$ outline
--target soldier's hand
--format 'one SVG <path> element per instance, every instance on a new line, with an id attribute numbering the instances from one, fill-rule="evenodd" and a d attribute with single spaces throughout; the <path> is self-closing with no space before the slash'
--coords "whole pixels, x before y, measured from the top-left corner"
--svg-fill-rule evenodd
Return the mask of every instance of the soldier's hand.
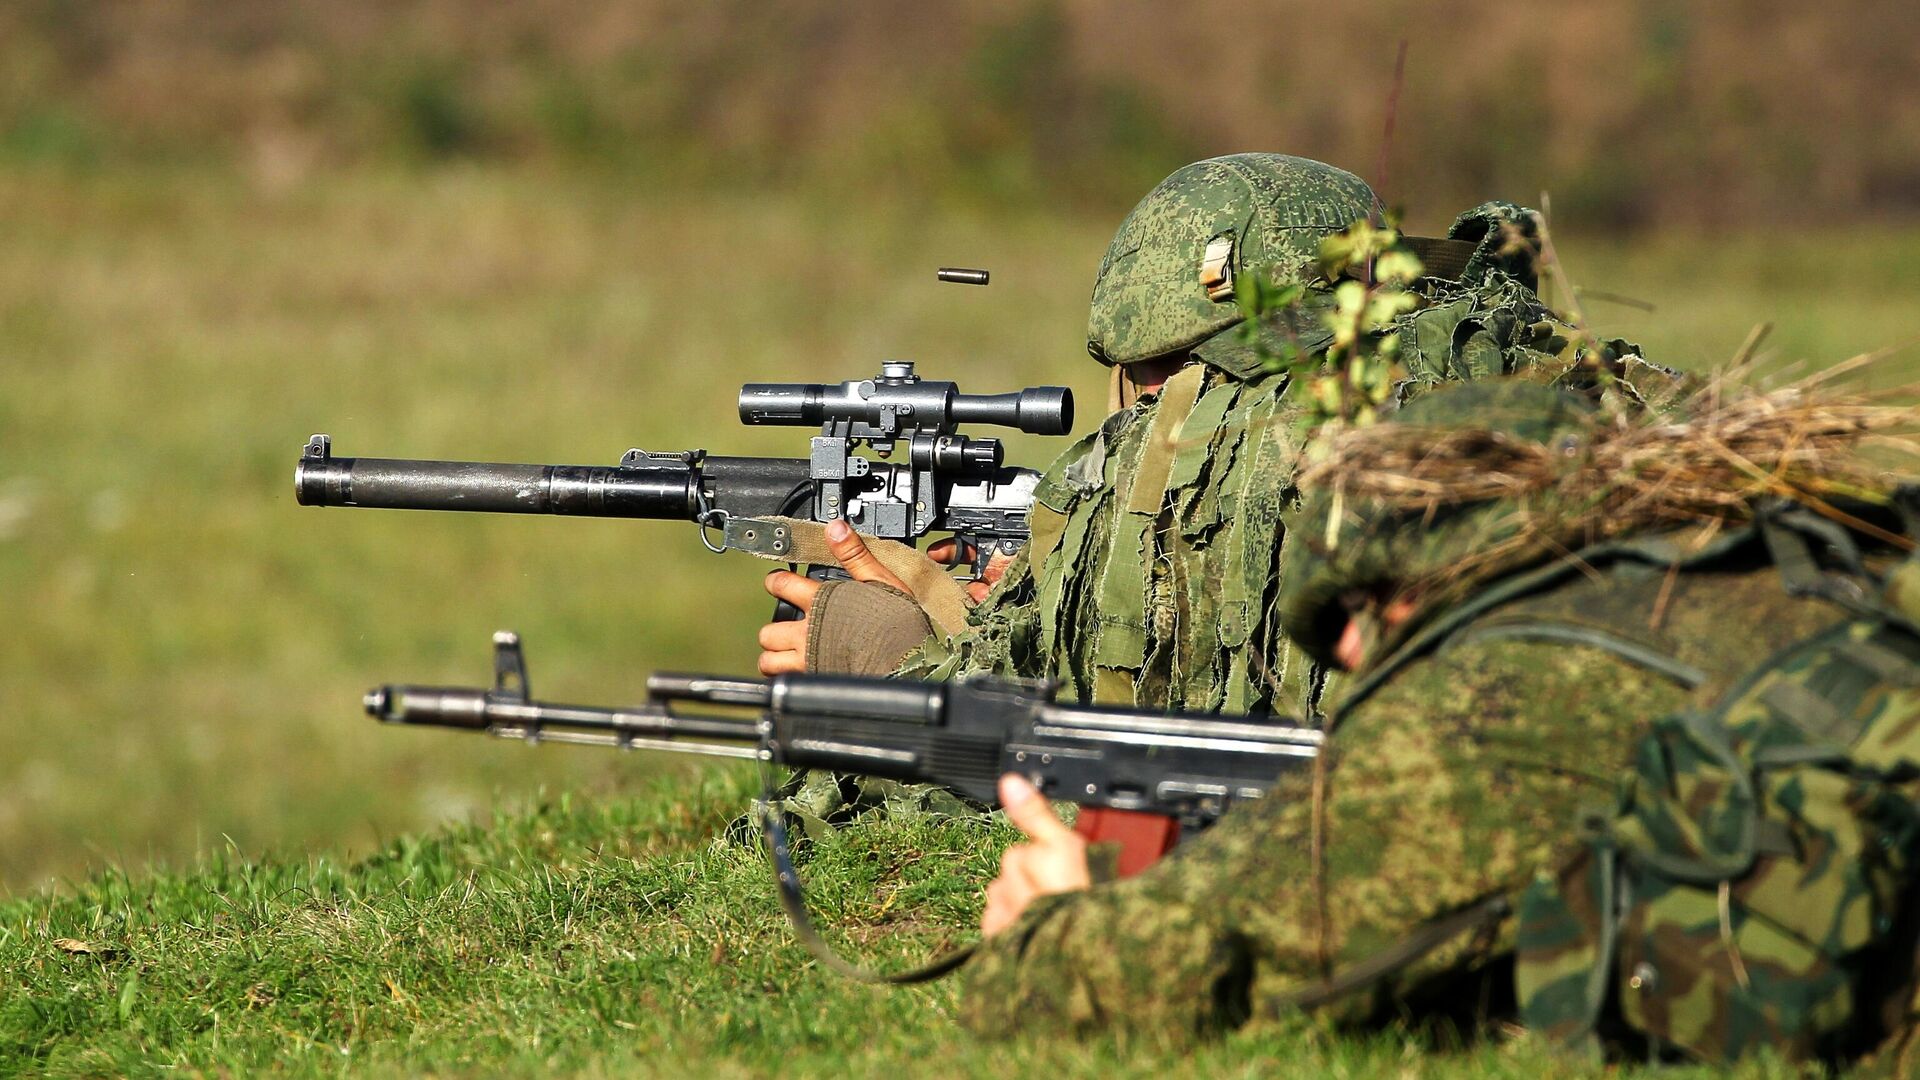
<path id="1" fill-rule="evenodd" d="M 967 584 L 965 591 L 974 604 L 980 603 L 1003 577 L 1014 556 L 995 551 L 989 558 L 979 579 Z M 930 560 L 943 565 L 952 566 L 970 562 L 969 553 L 956 538 L 948 538 L 930 545 L 925 552 Z"/>
<path id="2" fill-rule="evenodd" d="M 769 594 L 794 606 L 804 615 L 800 620 L 768 623 L 759 630 L 758 639 L 762 651 L 758 663 L 759 670 L 765 676 L 806 671 L 806 647 L 810 630 L 809 620 L 813 601 L 823 583 L 786 570 L 776 570 L 767 576 L 764 587 Z M 825 527 L 825 536 L 835 557 L 853 580 L 883 584 L 906 591 L 905 584 L 874 557 L 856 532 L 843 520 L 834 520 Z"/>
<path id="3" fill-rule="evenodd" d="M 1038 897 L 1088 888 L 1091 884 L 1084 839 L 1058 819 L 1047 799 L 1024 777 L 1009 772 L 999 781 L 999 797 L 1006 816 L 1029 837 L 1028 842 L 1011 846 L 1003 855 L 1000 875 L 988 886 L 981 926 L 983 935 L 991 937 L 1015 923 L 1031 902 Z"/>

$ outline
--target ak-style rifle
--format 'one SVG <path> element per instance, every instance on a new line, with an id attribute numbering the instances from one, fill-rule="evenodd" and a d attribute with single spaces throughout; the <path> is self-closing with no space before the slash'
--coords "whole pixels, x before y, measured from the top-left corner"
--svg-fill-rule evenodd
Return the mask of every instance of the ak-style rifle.
<path id="1" fill-rule="evenodd" d="M 1075 828 L 1090 841 L 1117 841 L 1123 877 L 1149 865 L 1187 835 L 1207 827 L 1236 802 L 1260 798 L 1287 770 L 1304 766 L 1319 752 L 1320 731 L 1266 721 L 1057 704 L 1046 684 L 987 677 L 944 683 L 831 675 L 783 675 L 772 679 L 658 674 L 648 678 L 648 701 L 620 709 L 532 700 L 518 635 L 503 631 L 494 637 L 494 682 L 490 688 L 386 685 L 366 695 L 366 712 L 384 722 L 449 727 L 522 740 L 699 754 L 940 785 L 990 807 L 1002 773 L 1021 773 L 1049 797 L 1081 806 Z M 762 818 L 785 906 L 800 936 L 833 967 L 855 977 L 878 978 L 840 960 L 817 938 L 807 917 L 782 818 L 772 811 L 770 778 Z M 963 957 L 950 958 L 891 981 L 930 977 L 949 969 Z"/>

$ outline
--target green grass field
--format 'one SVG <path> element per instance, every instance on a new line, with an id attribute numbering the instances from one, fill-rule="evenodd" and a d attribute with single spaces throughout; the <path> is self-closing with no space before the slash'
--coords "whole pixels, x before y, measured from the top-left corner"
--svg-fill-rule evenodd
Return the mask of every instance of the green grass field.
<path id="1" fill-rule="evenodd" d="M 1199 1049 L 1146 1041 L 984 1043 L 961 1036 L 949 1021 L 955 987 L 874 988 L 823 971 L 790 937 L 763 863 L 752 850 L 713 844 L 712 835 L 752 792 L 750 784 L 714 779 L 651 784 L 636 799 L 561 800 L 534 812 L 393 844 L 353 866 L 318 857 L 257 861 L 226 853 L 189 876 L 101 875 L 64 900 L 0 906 L 0 967 L 18 987 L 0 999 L 0 1070 L 80 1076 L 186 1071 L 243 1076 L 269 1068 L 296 1074 L 859 1076 L 898 1075 L 1220 1076 L 1479 1077 L 1544 1080 L 1593 1074 L 1525 1042 L 1440 1048 L 1392 1034 L 1346 1039 L 1304 1024 L 1259 1026 Z M 964 936 L 979 908 L 972 882 L 988 873 L 1004 832 L 977 824 L 886 823 L 848 831 L 804 864 L 815 910 L 854 956 L 897 967 Z M 1793 1075 L 1783 1068 L 1758 1065 L 1740 1071 L 1749 1078 Z"/>
<path id="2" fill-rule="evenodd" d="M 658 194 L 561 174 L 455 170 L 358 173 L 273 191 L 211 169 L 114 176 L 0 171 L 0 891 L 0 1033 L 0 1072 L 331 1071 L 370 1064 L 394 1072 L 768 1072 L 783 1063 L 864 1073 L 950 1059 L 961 1072 L 1021 1066 L 1128 1073 L 1173 1061 L 1151 1046 L 976 1048 L 942 1021 L 951 990 L 875 991 L 836 982 L 789 942 L 757 861 L 707 841 L 748 796 L 749 776 L 671 761 L 378 728 L 358 714 L 358 694 L 376 681 L 481 681 L 493 629 L 522 631 L 540 696 L 607 703 L 635 698 L 653 668 L 748 671 L 766 604 L 755 559 L 707 554 L 685 525 L 306 509 L 293 503 L 290 470 L 307 434 L 330 431 L 338 454 L 610 463 L 627 447 L 797 454 L 806 432 L 741 428 L 732 405 L 740 381 L 856 378 L 897 357 L 981 391 L 1067 381 L 1082 398 L 1082 430 L 1096 418 L 1105 380 L 1081 350 L 1085 297 L 1113 221 L 837 201 L 821 194 Z M 1760 320 L 1780 360 L 1818 364 L 1920 337 L 1920 228 L 1665 240 L 1632 246 L 1559 238 L 1592 322 L 1684 367 L 1727 358 Z M 965 932 L 993 846 L 963 830 L 852 837 L 816 858 L 821 908 L 870 952 L 895 956 Z M 1204 1063 L 1226 1074 L 1575 1076 L 1524 1046 L 1428 1057 L 1391 1037 L 1360 1044 L 1300 1031 L 1259 1031 L 1205 1052 Z M 988 265 L 996 283 L 983 291 L 935 284 L 938 264 Z M 1591 289 L 1653 301 L 1653 314 L 1599 300 Z M 1024 438 L 1010 456 L 1039 464 L 1046 440 Z"/>

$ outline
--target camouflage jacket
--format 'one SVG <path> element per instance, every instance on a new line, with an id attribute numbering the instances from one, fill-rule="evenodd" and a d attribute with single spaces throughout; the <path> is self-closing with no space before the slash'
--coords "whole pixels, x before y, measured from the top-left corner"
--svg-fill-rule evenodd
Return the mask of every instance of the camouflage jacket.
<path id="1" fill-rule="evenodd" d="M 983 673 L 1056 680 L 1064 700 L 1201 711 L 1310 715 L 1318 691 L 1310 662 L 1278 632 L 1271 603 L 1284 535 L 1280 514 L 1292 504 L 1301 413 L 1284 372 L 1239 380 L 1205 363 L 1209 343 L 1202 343 L 1197 363 L 1183 370 L 1160 391 L 1111 416 L 1049 467 L 1037 491 L 1032 543 L 957 636 L 932 638 L 904 661 L 900 676 L 935 679 Z M 1397 390 L 1401 400 L 1440 382 L 1522 372 L 1544 378 L 1580 378 L 1581 358 L 1592 354 L 1616 371 L 1643 364 L 1635 347 L 1620 341 L 1586 344 L 1515 278 L 1491 268 L 1470 288 L 1435 278 L 1419 283 L 1423 306 L 1397 320 L 1405 378 Z"/>
<path id="2" fill-rule="evenodd" d="M 1594 572 L 1542 577 L 1465 618 L 1428 627 L 1348 685 L 1317 774 L 1289 780 L 1138 877 L 1036 902 L 1016 926 L 986 943 L 967 966 L 963 1021 L 981 1033 L 1128 1029 L 1200 1035 L 1304 1007 L 1323 1007 L 1337 1022 L 1365 1022 L 1430 1012 L 1471 1021 L 1457 1007 L 1510 996 L 1520 897 L 1593 852 L 1596 823 L 1621 812 L 1621 791 L 1678 792 L 1697 810 L 1726 793 L 1696 784 L 1647 783 L 1647 770 L 1675 760 L 1658 741 L 1664 719 L 1699 714 L 1741 686 L 1792 712 L 1795 725 L 1838 716 L 1826 736 L 1848 730 L 1906 785 L 1883 810 L 1904 825 L 1858 841 L 1804 810 L 1826 779 L 1792 774 L 1770 789 L 1788 835 L 1776 855 L 1714 888 L 1694 889 L 1660 921 L 1621 928 L 1615 977 L 1555 957 L 1581 951 L 1581 934 L 1536 918 L 1529 927 L 1534 1000 L 1578 1014 L 1598 989 L 1617 998 L 1608 1010 L 1705 1057 L 1733 1057 L 1767 1042 L 1784 1015 L 1842 1024 L 1876 1003 L 1846 998 L 1846 986 L 1798 1000 L 1807 950 L 1854 948 L 1891 925 L 1903 944 L 1866 955 L 1889 990 L 1909 982 L 1914 962 L 1913 799 L 1920 794 L 1920 636 L 1906 631 L 1860 652 L 1859 670 L 1840 679 L 1830 651 L 1805 664 L 1780 651 L 1824 632 L 1842 644 L 1881 635 L 1887 624 L 1782 588 L 1781 576 L 1751 536 L 1726 538 L 1715 560 L 1674 576 L 1657 559 L 1590 559 Z M 1820 928 L 1795 937 L 1746 907 L 1769 889 L 1796 921 Z M 1881 1030 L 1911 1028 L 1918 1007 L 1909 986 L 1889 1001 Z M 1863 849 L 1882 866 L 1906 867 L 1904 895 L 1854 866 Z M 1746 678 L 1773 655 L 1794 693 Z M 1835 1053 L 1837 1043 L 1791 1044 L 1782 1037 L 1776 1047 L 1794 1056 Z M 1780 762 L 1813 762 L 1813 754 L 1774 747 Z M 1712 820 L 1699 846 L 1734 827 Z M 1820 710 L 1804 704 L 1810 694 L 1845 706 Z"/>

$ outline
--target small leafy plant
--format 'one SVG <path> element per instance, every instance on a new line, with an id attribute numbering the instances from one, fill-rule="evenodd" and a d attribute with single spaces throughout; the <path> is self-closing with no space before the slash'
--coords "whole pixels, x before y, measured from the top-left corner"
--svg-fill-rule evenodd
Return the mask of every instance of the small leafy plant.
<path id="1" fill-rule="evenodd" d="M 1271 370 L 1290 370 L 1307 406 L 1301 422 L 1310 429 L 1371 424 L 1405 372 L 1398 362 L 1399 339 L 1394 323 L 1421 303 L 1410 285 L 1424 273 L 1420 260 L 1401 242 L 1401 234 L 1391 221 L 1380 225 L 1363 219 L 1323 241 L 1316 264 L 1320 281 L 1277 283 L 1267 272 L 1244 273 L 1235 284 L 1245 318 L 1241 332 L 1262 351 Z M 1299 329 L 1317 323 L 1332 335 L 1324 350 L 1309 350 L 1300 345 Z"/>

